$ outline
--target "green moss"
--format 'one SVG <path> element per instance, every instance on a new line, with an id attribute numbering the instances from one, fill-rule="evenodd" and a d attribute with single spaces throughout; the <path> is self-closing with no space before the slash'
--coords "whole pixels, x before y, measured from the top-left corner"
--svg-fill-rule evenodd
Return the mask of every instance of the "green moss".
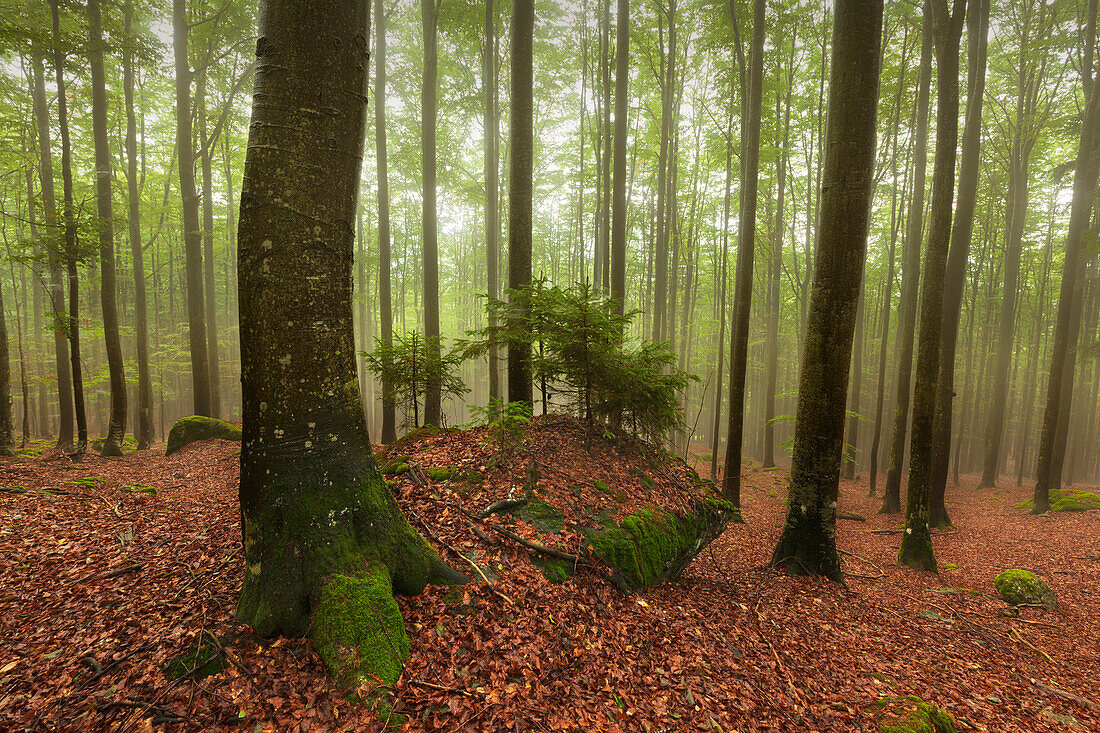
<path id="1" fill-rule="evenodd" d="M 624 518 L 621 523 L 606 530 L 588 530 L 586 534 L 590 545 L 597 556 L 613 569 L 613 576 L 622 586 L 634 589 L 644 589 L 677 577 L 700 550 L 721 533 L 727 522 L 740 515 L 731 503 L 718 499 L 709 498 L 696 502 L 695 512 L 682 516 L 658 511 L 644 510 Z"/>
<path id="2" fill-rule="evenodd" d="M 14 455 L 21 457 L 26 457 L 31 458 L 40 457 L 44 453 L 42 449 L 30 447 L 15 449 Z"/>
<path id="3" fill-rule="evenodd" d="M 72 480 L 68 483 L 85 488 L 92 489 L 99 489 L 107 484 L 107 479 L 96 476 L 88 476 Z"/>
<path id="4" fill-rule="evenodd" d="M 513 515 L 527 522 L 541 531 L 545 532 L 560 533 L 564 527 L 564 515 L 562 511 L 542 499 L 533 498 L 526 504 L 513 510 Z"/>
<path id="5" fill-rule="evenodd" d="M 1022 604 L 1040 604 L 1052 609 L 1057 609 L 1058 605 L 1054 592 L 1046 583 L 1029 571 L 1020 569 L 1011 569 L 1005 571 L 996 577 L 994 584 L 1002 599 L 1007 603 L 1014 606 Z"/>
<path id="6" fill-rule="evenodd" d="M 190 443 L 215 438 L 233 441 L 239 441 L 243 438 L 241 429 L 231 423 L 219 419 L 201 416 L 189 416 L 176 421 L 169 433 L 165 455 L 171 455 Z"/>
<path id="7" fill-rule="evenodd" d="M 593 479 L 593 486 L 599 491 L 610 497 L 617 502 L 620 503 L 627 501 L 628 497 L 623 491 L 610 489 L 607 483 L 600 479 Z"/>
<path id="8" fill-rule="evenodd" d="M 1049 495 L 1050 511 L 1059 512 L 1076 512 L 1100 509 L 1100 495 L 1090 492 L 1063 488 L 1051 490 Z M 1030 511 L 1034 508 L 1034 499 L 1031 498 L 1015 506 L 1015 508 Z"/>
<path id="9" fill-rule="evenodd" d="M 431 480 L 436 482 L 447 481 L 453 478 L 456 474 L 456 470 L 448 467 L 442 468 L 432 468 L 425 471 L 426 476 Z"/>
<path id="10" fill-rule="evenodd" d="M 224 661 L 219 648 L 210 642 L 201 644 L 197 643 L 181 654 L 171 658 L 164 663 L 164 672 L 168 679 L 173 681 L 188 675 L 197 681 L 220 672 L 224 667 Z"/>
<path id="11" fill-rule="evenodd" d="M 408 456 L 402 456 L 389 461 L 382 465 L 381 470 L 382 474 L 386 476 L 397 476 L 405 474 L 409 470 L 409 466 L 407 462 Z"/>
<path id="12" fill-rule="evenodd" d="M 876 710 L 876 719 L 881 733 L 958 733 L 956 723 L 950 714 L 938 707 L 926 702 L 915 696 L 882 698 L 870 706 Z"/>
<path id="13" fill-rule="evenodd" d="M 155 487 L 142 483 L 137 483 L 126 487 L 126 491 L 151 497 L 157 497 L 157 490 Z"/>
<path id="14" fill-rule="evenodd" d="M 384 566 L 374 565 L 365 572 L 354 576 L 334 575 L 324 584 L 313 612 L 311 634 L 316 650 L 339 682 L 349 688 L 357 687 L 362 681 L 374 681 L 391 685 L 399 676 L 410 651 L 410 643 L 390 585 L 390 574 Z"/>

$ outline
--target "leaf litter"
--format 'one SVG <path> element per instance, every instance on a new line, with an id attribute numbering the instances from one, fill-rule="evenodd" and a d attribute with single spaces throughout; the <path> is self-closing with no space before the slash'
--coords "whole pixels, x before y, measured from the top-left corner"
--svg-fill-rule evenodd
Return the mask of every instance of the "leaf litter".
<path id="1" fill-rule="evenodd" d="M 379 730 L 386 720 L 404 730 L 551 731 L 843 731 L 876 729 L 882 702 L 914 695 L 952 713 L 962 731 L 1100 730 L 1100 555 L 1100 511 L 1033 517 L 1013 507 L 1030 494 L 1025 488 L 978 489 L 974 479 L 949 487 L 948 508 L 956 527 L 932 533 L 941 573 L 919 573 L 895 564 L 901 516 L 883 516 L 863 484 L 841 482 L 841 506 L 867 521 L 839 523 L 847 588 L 816 578 L 792 578 L 765 567 L 784 519 L 785 472 L 745 470 L 742 505 L 747 524 L 734 524 L 672 584 L 641 594 L 624 594 L 608 583 L 598 568 L 580 568 L 564 583 L 552 584 L 530 560 L 532 551 L 486 525 L 504 526 L 519 537 L 568 554 L 583 555 L 583 537 L 572 524 L 596 516 L 617 519 L 640 508 L 684 509 L 698 488 L 682 461 L 659 462 L 632 440 L 587 434 L 573 420 L 548 416 L 529 425 L 526 445 L 509 461 L 497 461 L 485 428 L 426 436 L 394 450 L 422 470 L 390 477 L 401 507 L 447 561 L 475 578 L 457 593 L 433 587 L 417 598 L 398 598 L 414 650 L 383 711 L 350 702 L 331 681 L 308 639 L 258 639 L 232 618 L 241 579 L 237 443 L 196 443 L 166 459 L 156 450 L 72 462 L 54 451 L 0 462 L 0 729 L 56 731 L 240 730 L 265 731 Z M 472 518 L 495 500 L 524 494 L 532 458 L 538 466 L 537 496 L 563 511 L 563 532 L 545 532 L 506 515 Z M 1009 608 L 997 598 L 991 579 L 1012 566 L 1031 569 L 1052 584 L 1060 609 Z M 211 676 L 168 677 L 168 662 L 205 645 L 224 661 Z M 425 478 L 433 467 L 476 471 L 484 480 Z"/>

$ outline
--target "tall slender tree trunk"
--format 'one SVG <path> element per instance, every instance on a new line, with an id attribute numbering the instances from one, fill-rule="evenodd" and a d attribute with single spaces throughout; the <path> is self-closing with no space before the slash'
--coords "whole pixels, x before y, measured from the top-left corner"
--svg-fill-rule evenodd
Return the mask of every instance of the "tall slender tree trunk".
<path id="1" fill-rule="evenodd" d="M 777 119 L 782 118 L 782 128 L 777 165 L 777 196 L 774 238 L 772 245 L 768 283 L 767 347 L 765 360 L 766 384 L 764 392 L 763 467 L 774 467 L 776 396 L 778 385 L 778 366 L 780 311 L 780 290 L 783 252 L 786 172 L 787 168 L 791 102 L 794 85 L 794 64 L 796 39 L 792 36 L 788 62 L 786 94 L 781 113 L 779 92 L 776 97 L 776 109 Z"/>
<path id="2" fill-rule="evenodd" d="M 725 339 L 728 308 L 726 293 L 727 289 L 727 268 L 729 244 L 729 223 L 731 206 L 732 172 L 733 128 L 734 108 L 731 90 L 726 130 L 726 161 L 722 229 L 722 244 L 721 263 L 717 294 L 719 317 L 719 339 L 717 351 L 717 371 L 715 383 L 715 395 L 710 476 L 712 481 L 717 481 L 717 465 L 720 442 L 722 405 L 723 366 L 725 351 Z"/>
<path id="3" fill-rule="evenodd" d="M 854 480 L 858 472 L 858 434 L 860 419 L 860 402 L 862 389 L 863 356 L 865 337 L 866 283 L 861 289 L 857 304 L 851 372 L 849 377 L 848 420 L 844 462 L 841 475 L 848 480 Z M 864 277 L 861 272 L 861 282 Z"/>
<path id="4" fill-rule="evenodd" d="M 195 103 L 199 126 L 198 139 L 200 144 L 202 232 L 205 336 L 208 359 L 210 394 L 210 412 L 212 417 L 221 417 L 220 365 L 217 330 L 217 310 L 215 294 L 216 274 L 214 252 L 212 170 L 213 146 L 215 141 L 208 138 L 206 89 L 208 81 L 208 71 L 204 69 L 200 75 L 196 84 Z M 213 46 L 213 38 L 207 42 Z"/>
<path id="5" fill-rule="evenodd" d="M 627 189 L 626 142 L 628 123 L 629 47 L 629 0 L 617 0 L 616 62 L 614 102 L 615 106 L 610 250 L 610 296 L 615 302 L 615 310 L 620 316 L 624 313 L 626 294 L 626 223 Z"/>
<path id="6" fill-rule="evenodd" d="M 438 263 L 437 157 L 436 143 L 438 90 L 437 0 L 420 0 L 423 29 L 423 70 L 421 100 L 422 200 L 423 295 L 425 346 L 429 360 L 438 361 L 440 350 Z M 426 386 L 424 404 L 424 425 L 441 426 L 441 384 L 432 378 Z"/>
<path id="7" fill-rule="evenodd" d="M 499 275 L 499 234 L 500 216 L 498 207 L 499 191 L 499 124 L 498 97 L 499 67 L 494 0 L 486 0 L 485 29 L 486 42 L 484 57 L 483 82 L 485 95 L 484 152 L 485 183 L 486 189 L 485 218 L 486 262 L 488 298 L 494 299 L 500 298 Z M 489 382 L 489 395 L 491 400 L 500 400 L 502 396 L 500 377 L 499 356 L 497 343 L 494 339 L 490 344 L 488 354 Z M 582 119 L 581 161 L 582 193 L 583 198 L 583 123 Z M 582 228 L 581 243 L 583 248 L 583 212 L 579 203 L 578 218 Z M 491 329 L 496 325 L 494 311 L 489 309 L 488 316 Z"/>
<path id="8" fill-rule="evenodd" d="M 384 353 L 388 355 L 393 339 L 393 322 L 391 289 L 392 245 L 387 151 L 386 110 L 387 89 L 386 76 L 386 22 L 384 0 L 374 0 L 375 34 L 375 84 L 374 88 L 378 218 L 379 266 L 379 302 L 381 334 L 381 342 L 386 348 Z M 382 411 L 381 442 L 386 445 L 396 440 L 396 408 L 392 393 L 393 385 L 384 380 L 382 384 Z"/>
<path id="9" fill-rule="evenodd" d="M 918 75 L 917 118 L 915 133 L 915 166 L 913 191 L 907 218 L 907 230 L 903 246 L 898 351 L 898 372 L 896 382 L 896 398 L 882 513 L 891 514 L 901 512 L 900 488 L 905 456 L 906 435 L 909 418 L 914 345 L 917 318 L 927 158 L 929 104 L 933 46 L 933 29 L 931 9 L 931 0 L 925 0 L 923 7 L 922 38 Z"/>
<path id="10" fill-rule="evenodd" d="M 950 11 L 946 0 L 931 0 L 934 39 L 937 63 L 937 114 L 935 160 L 933 173 L 930 222 L 922 276 L 923 283 L 914 385 L 909 477 L 906 510 L 906 525 L 899 552 L 899 563 L 917 569 L 936 571 L 936 563 L 931 542 L 929 509 L 933 427 L 939 366 L 945 273 L 950 242 L 958 128 L 959 45 L 967 0 L 954 0 Z"/>
<path id="11" fill-rule="evenodd" d="M 1075 350 L 1080 319 L 1075 317 L 1076 301 L 1080 298 L 1079 275 L 1084 260 L 1086 245 L 1085 233 L 1089 224 L 1095 193 L 1100 156 L 1095 149 L 1100 129 L 1100 85 L 1095 82 L 1091 65 L 1087 63 L 1081 71 L 1088 99 L 1081 130 L 1081 138 L 1076 159 L 1072 201 L 1051 357 L 1046 402 L 1041 430 L 1037 462 L 1033 514 L 1048 512 L 1050 490 L 1058 488 L 1062 451 L 1057 444 L 1059 423 L 1070 408 L 1068 397 L 1071 393 L 1066 384 L 1073 385 L 1073 354 Z M 1086 42 L 1091 50 L 1096 41 L 1097 1 L 1090 0 Z"/>
<path id="12" fill-rule="evenodd" d="M 62 151 L 63 212 L 69 307 L 66 328 L 69 344 L 69 352 L 73 381 L 74 412 L 76 421 L 77 435 L 73 453 L 77 457 L 82 456 L 86 449 L 88 440 L 80 352 L 79 329 L 79 291 L 77 237 L 74 208 L 71 163 L 71 149 L 67 109 L 67 93 L 64 81 L 64 54 L 61 42 L 59 0 L 51 0 L 56 81 L 58 93 L 58 126 L 60 132 Z"/>
<path id="13" fill-rule="evenodd" d="M 126 113 L 126 140 L 128 203 L 128 228 L 135 285 L 134 306 L 134 325 L 138 374 L 138 406 L 135 434 L 138 450 L 147 449 L 154 440 L 152 387 L 149 366 L 148 322 L 146 289 L 141 230 L 136 130 L 136 118 L 134 108 L 134 70 L 131 26 L 133 13 L 132 0 L 127 0 L 124 11 L 125 15 L 123 62 L 123 79 Z"/>
<path id="14" fill-rule="evenodd" d="M 176 102 L 176 144 L 178 157 L 186 267 L 188 329 L 191 364 L 194 413 L 200 415 L 211 415 L 212 407 L 204 301 L 204 283 L 202 257 L 202 237 L 199 218 L 199 197 L 196 189 L 190 96 L 192 73 L 188 61 L 188 22 L 186 0 L 172 0 L 173 38 Z"/>
<path id="15" fill-rule="evenodd" d="M 957 334 L 973 229 L 981 151 L 982 114 L 985 84 L 989 17 L 989 0 L 970 0 L 967 12 L 968 42 L 968 85 L 965 127 L 962 142 L 957 201 L 943 288 L 943 306 L 936 402 L 933 424 L 929 506 L 929 522 L 932 527 L 943 527 L 951 524 L 945 503 L 945 495 L 950 455 Z"/>
<path id="16" fill-rule="evenodd" d="M 511 28 L 511 58 L 509 156 L 510 160 L 509 197 L 509 288 L 514 291 L 530 288 L 532 272 L 532 216 L 534 139 L 533 134 L 533 50 L 534 0 L 513 0 Z M 523 403 L 533 407 L 531 354 L 529 344 L 514 343 L 509 346 L 508 361 L 508 401 Z"/>
<path id="17" fill-rule="evenodd" d="M 883 8 L 882 0 L 837 0 L 835 7 L 833 53 L 823 171 L 819 245 L 807 324 L 806 343 L 801 370 L 787 517 L 783 530 L 772 556 L 772 564 L 786 566 L 792 574 L 821 574 L 841 583 L 842 576 L 836 544 L 836 514 L 843 441 L 845 401 L 856 310 L 866 249 L 875 154 L 875 131 Z"/>
<path id="18" fill-rule="evenodd" d="M 742 131 L 741 204 L 735 296 L 735 316 L 731 324 L 730 376 L 728 430 L 722 493 L 724 497 L 736 506 L 740 507 L 740 488 L 746 368 L 751 309 L 757 202 L 763 71 L 763 49 L 766 32 L 765 23 L 765 0 L 753 0 L 753 34 L 750 59 L 746 128 Z"/>
<path id="19" fill-rule="evenodd" d="M 92 88 L 92 116 L 96 171 L 96 185 L 101 283 L 100 290 L 110 388 L 110 415 L 108 431 L 101 452 L 104 456 L 121 456 L 125 432 L 127 395 L 116 299 L 117 295 L 113 222 L 111 154 L 108 143 L 107 101 L 103 60 L 103 40 L 99 0 L 88 0 L 87 7 L 89 27 L 89 54 Z"/>
<path id="20" fill-rule="evenodd" d="M 55 375 L 58 389 L 59 420 L 57 448 L 66 449 L 73 447 L 74 431 L 74 400 L 69 358 L 65 313 L 66 309 L 61 267 L 65 256 L 60 246 L 51 242 L 58 242 L 63 223 L 58 219 L 52 158 L 50 124 L 42 58 L 36 55 L 33 59 L 33 106 L 39 145 L 39 177 L 44 209 L 43 225 L 50 238 L 46 253 L 49 273 L 48 293 L 51 325 L 54 336 Z"/>
<path id="21" fill-rule="evenodd" d="M 891 142 L 891 210 L 890 239 L 886 279 L 884 283 L 882 308 L 874 426 L 869 458 L 869 496 L 875 497 L 878 474 L 878 463 L 883 423 L 883 409 L 885 400 L 886 368 L 890 330 L 893 285 L 895 277 L 897 240 L 901 221 L 897 182 L 898 138 L 902 97 L 905 89 L 909 44 L 909 26 L 906 22 L 903 33 L 901 62 L 899 66 L 899 80 L 894 99 L 894 115 Z M 903 177 L 902 195 L 904 196 L 909 166 L 905 165 L 907 174 Z"/>

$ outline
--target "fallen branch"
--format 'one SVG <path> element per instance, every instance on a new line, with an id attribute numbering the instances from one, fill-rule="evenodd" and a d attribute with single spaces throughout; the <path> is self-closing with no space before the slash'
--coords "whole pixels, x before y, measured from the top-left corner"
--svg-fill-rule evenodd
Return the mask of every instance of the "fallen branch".
<path id="1" fill-rule="evenodd" d="M 535 552 L 566 561 L 576 565 L 589 565 L 587 561 L 577 556 L 526 539 L 510 531 L 491 523 L 486 524 L 491 529 Z"/>
<path id="2" fill-rule="evenodd" d="M 417 522 L 429 537 L 432 540 L 437 544 L 441 545 L 455 555 L 459 557 L 472 566 L 492 592 L 510 605 L 515 605 L 514 601 L 506 595 L 494 588 L 492 583 L 480 567 L 471 559 L 447 543 L 439 539 L 434 534 L 421 517 L 410 510 Z"/>
<path id="3" fill-rule="evenodd" d="M 863 556 L 843 550 L 837 550 L 840 554 L 856 558 L 876 569 L 880 573 L 876 576 L 870 576 L 853 573 L 846 573 L 844 574 L 859 578 L 870 579 L 879 579 L 886 576 L 886 574 L 882 568 Z"/>
<path id="4" fill-rule="evenodd" d="M 1023 644 L 1042 656 L 1053 664 L 1057 665 L 1058 663 L 1048 654 L 1024 638 L 1015 627 L 1010 627 L 1012 634 Z"/>
<path id="5" fill-rule="evenodd" d="M 876 530 L 868 530 L 865 532 L 872 534 L 878 534 L 889 535 L 900 534 L 905 530 L 899 529 L 878 529 Z"/>
<path id="6" fill-rule="evenodd" d="M 140 647 L 105 666 L 101 666 L 93 657 L 89 656 L 84 658 L 91 662 L 97 669 L 95 673 L 81 684 L 78 689 L 83 689 L 90 685 L 123 663 L 136 655 L 149 650 L 160 644 L 160 640 L 156 640 Z"/>
<path id="7" fill-rule="evenodd" d="M 528 498 L 522 497 L 514 499 L 505 499 L 494 502 L 490 504 L 477 515 L 479 519 L 484 519 L 496 513 L 505 512 L 528 504 Z"/>
<path id="8" fill-rule="evenodd" d="M 842 511 L 838 510 L 836 516 L 837 519 L 854 521 L 865 522 L 866 518 L 854 512 Z"/>
<path id="9" fill-rule="evenodd" d="M 135 563 L 123 567 L 108 571 L 93 573 L 75 581 L 70 581 L 73 583 L 82 583 L 118 577 L 142 569 L 145 563 Z"/>
<path id="10" fill-rule="evenodd" d="M 1034 686 L 1043 691 L 1060 698 L 1075 702 L 1088 709 L 1095 709 L 1100 708 L 1100 704 L 1083 697 L 1037 681 L 1033 679 L 1020 677 L 1026 680 Z"/>

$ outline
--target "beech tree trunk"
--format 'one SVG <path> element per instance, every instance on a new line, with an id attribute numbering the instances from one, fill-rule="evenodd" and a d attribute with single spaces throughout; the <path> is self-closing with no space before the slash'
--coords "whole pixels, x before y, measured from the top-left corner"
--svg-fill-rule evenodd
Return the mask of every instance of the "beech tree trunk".
<path id="1" fill-rule="evenodd" d="M 386 70 L 386 20 L 383 0 L 374 0 L 375 18 L 375 84 L 374 88 L 376 149 L 379 261 L 379 306 L 381 331 L 380 340 L 386 348 L 387 362 L 393 334 L 392 297 L 391 293 L 392 245 L 391 231 L 386 126 L 386 101 L 387 97 Z M 392 385 L 383 379 L 382 388 L 382 409 L 381 444 L 390 444 L 396 439 L 396 405 L 391 395 Z"/>
<path id="2" fill-rule="evenodd" d="M 901 512 L 900 488 L 905 456 L 905 444 L 910 409 L 911 385 L 921 263 L 921 243 L 924 217 L 925 181 L 927 165 L 927 155 L 933 24 L 930 6 L 931 0 L 925 0 L 923 6 L 922 39 L 918 74 L 917 119 L 915 131 L 914 170 L 914 183 L 907 221 L 907 227 L 902 256 L 901 299 L 899 309 L 898 371 L 896 382 L 896 398 L 883 505 L 879 513 L 892 514 Z"/>
<path id="3" fill-rule="evenodd" d="M 485 231 L 488 298 L 500 299 L 499 275 L 499 233 L 500 217 L 498 208 L 499 198 L 499 148 L 500 124 L 498 92 L 499 74 L 498 48 L 494 0 L 486 0 L 485 30 L 486 40 L 483 75 L 485 99 L 484 146 L 484 159 L 486 193 L 485 214 Z M 488 357 L 489 379 L 489 396 L 491 400 L 500 400 L 502 396 L 498 348 L 494 339 L 489 346 Z M 495 326 L 495 312 L 490 308 L 488 315 L 490 328 Z M 583 211 L 579 204 L 578 209 L 579 224 L 583 229 Z M 583 176 L 583 139 L 581 169 Z"/>
<path id="4" fill-rule="evenodd" d="M 179 171 L 186 270 L 187 309 L 191 363 L 194 414 L 210 416 L 212 412 L 204 301 L 204 283 L 202 259 L 202 237 L 199 218 L 199 200 L 195 180 L 190 93 L 192 73 L 188 61 L 188 22 L 186 0 L 172 0 L 176 104 L 176 143 Z"/>
<path id="5" fill-rule="evenodd" d="M 424 330 L 425 344 L 429 359 L 438 362 L 440 349 L 438 262 L 437 159 L 437 113 L 438 91 L 437 0 L 421 0 L 421 9 L 423 32 L 423 69 L 421 99 L 422 202 L 422 233 Z M 426 385 L 424 403 L 424 425 L 441 426 L 441 386 L 436 379 Z"/>
<path id="6" fill-rule="evenodd" d="M 842 583 L 839 555 L 836 546 L 836 513 L 843 444 L 845 407 L 855 316 L 866 249 L 875 154 L 875 133 L 883 8 L 882 0 L 836 0 L 818 243 L 799 389 L 787 517 L 771 562 L 797 574 L 820 574 Z"/>
<path id="7" fill-rule="evenodd" d="M 914 386 L 909 478 L 906 508 L 906 524 L 899 552 L 899 563 L 916 569 L 936 571 L 936 563 L 931 542 L 929 509 L 933 428 L 940 357 L 941 324 L 944 307 L 944 281 L 950 242 L 956 150 L 958 137 L 958 105 L 959 45 L 967 0 L 954 0 L 950 12 L 946 0 L 931 0 L 933 19 L 933 33 L 937 62 L 937 111 L 936 142 L 931 201 L 931 217 L 922 274 L 923 281 Z"/>
<path id="8" fill-rule="evenodd" d="M 746 370 L 751 309 L 758 183 L 763 71 L 763 49 L 766 32 L 765 23 L 765 0 L 753 0 L 753 35 L 750 54 L 747 114 L 747 126 L 742 132 L 741 161 L 741 203 L 735 295 L 735 315 L 731 323 L 729 408 L 728 429 L 722 492 L 724 498 L 740 508 L 740 489 Z"/>
<path id="9" fill-rule="evenodd" d="M 511 31 L 510 135 L 509 140 L 510 171 L 509 188 L 509 289 L 516 291 L 530 287 L 532 272 L 532 215 L 534 138 L 533 133 L 533 46 L 534 0 L 513 0 Z M 533 407 L 531 354 L 529 345 L 511 344 L 508 355 L 508 388 L 509 402 L 521 402 Z"/>
<path id="10" fill-rule="evenodd" d="M 96 173 L 96 189 L 101 280 L 100 291 L 110 389 L 110 414 L 107 433 L 100 453 L 106 456 L 121 456 L 125 433 L 127 394 L 116 300 L 117 295 L 113 223 L 111 154 L 108 143 L 107 100 L 103 59 L 103 41 L 99 0 L 88 0 L 87 4 L 92 101 L 92 118 Z"/>
<path id="11" fill-rule="evenodd" d="M 127 0 L 125 7 L 125 19 L 123 59 L 123 71 L 126 123 L 125 143 L 127 160 L 128 228 L 135 285 L 134 306 L 134 324 L 138 382 L 137 396 L 138 400 L 137 420 L 134 429 L 138 450 L 148 449 L 154 439 L 152 390 L 148 354 L 148 325 L 147 300 L 140 220 L 140 194 L 138 184 L 138 172 L 136 126 L 134 106 L 134 70 L 131 26 L 133 13 L 132 2 Z"/>
<path id="12" fill-rule="evenodd" d="M 629 0 L 618 0 L 617 11 L 615 93 L 614 98 L 615 110 L 613 152 L 613 165 L 610 247 L 610 296 L 615 302 L 615 312 L 620 315 L 624 313 L 626 294 L 625 270 L 626 266 L 626 208 L 627 204 L 626 187 L 626 147 L 628 107 L 629 62 Z"/>
<path id="13" fill-rule="evenodd" d="M 310 634 L 318 651 L 340 682 L 352 688 L 373 676 L 390 685 L 402 669 L 394 655 L 408 656 L 409 644 L 393 593 L 418 594 L 428 582 L 462 580 L 409 525 L 382 479 L 372 454 L 357 383 L 352 302 L 354 230 L 365 120 L 369 0 L 341 0 L 320 4 L 272 0 L 261 6 L 255 85 L 255 100 L 244 172 L 239 234 L 239 283 L 244 437 L 242 442 L 240 495 L 246 570 L 236 615 L 260 636 Z M 330 113 L 317 116 L 318 103 Z"/>

